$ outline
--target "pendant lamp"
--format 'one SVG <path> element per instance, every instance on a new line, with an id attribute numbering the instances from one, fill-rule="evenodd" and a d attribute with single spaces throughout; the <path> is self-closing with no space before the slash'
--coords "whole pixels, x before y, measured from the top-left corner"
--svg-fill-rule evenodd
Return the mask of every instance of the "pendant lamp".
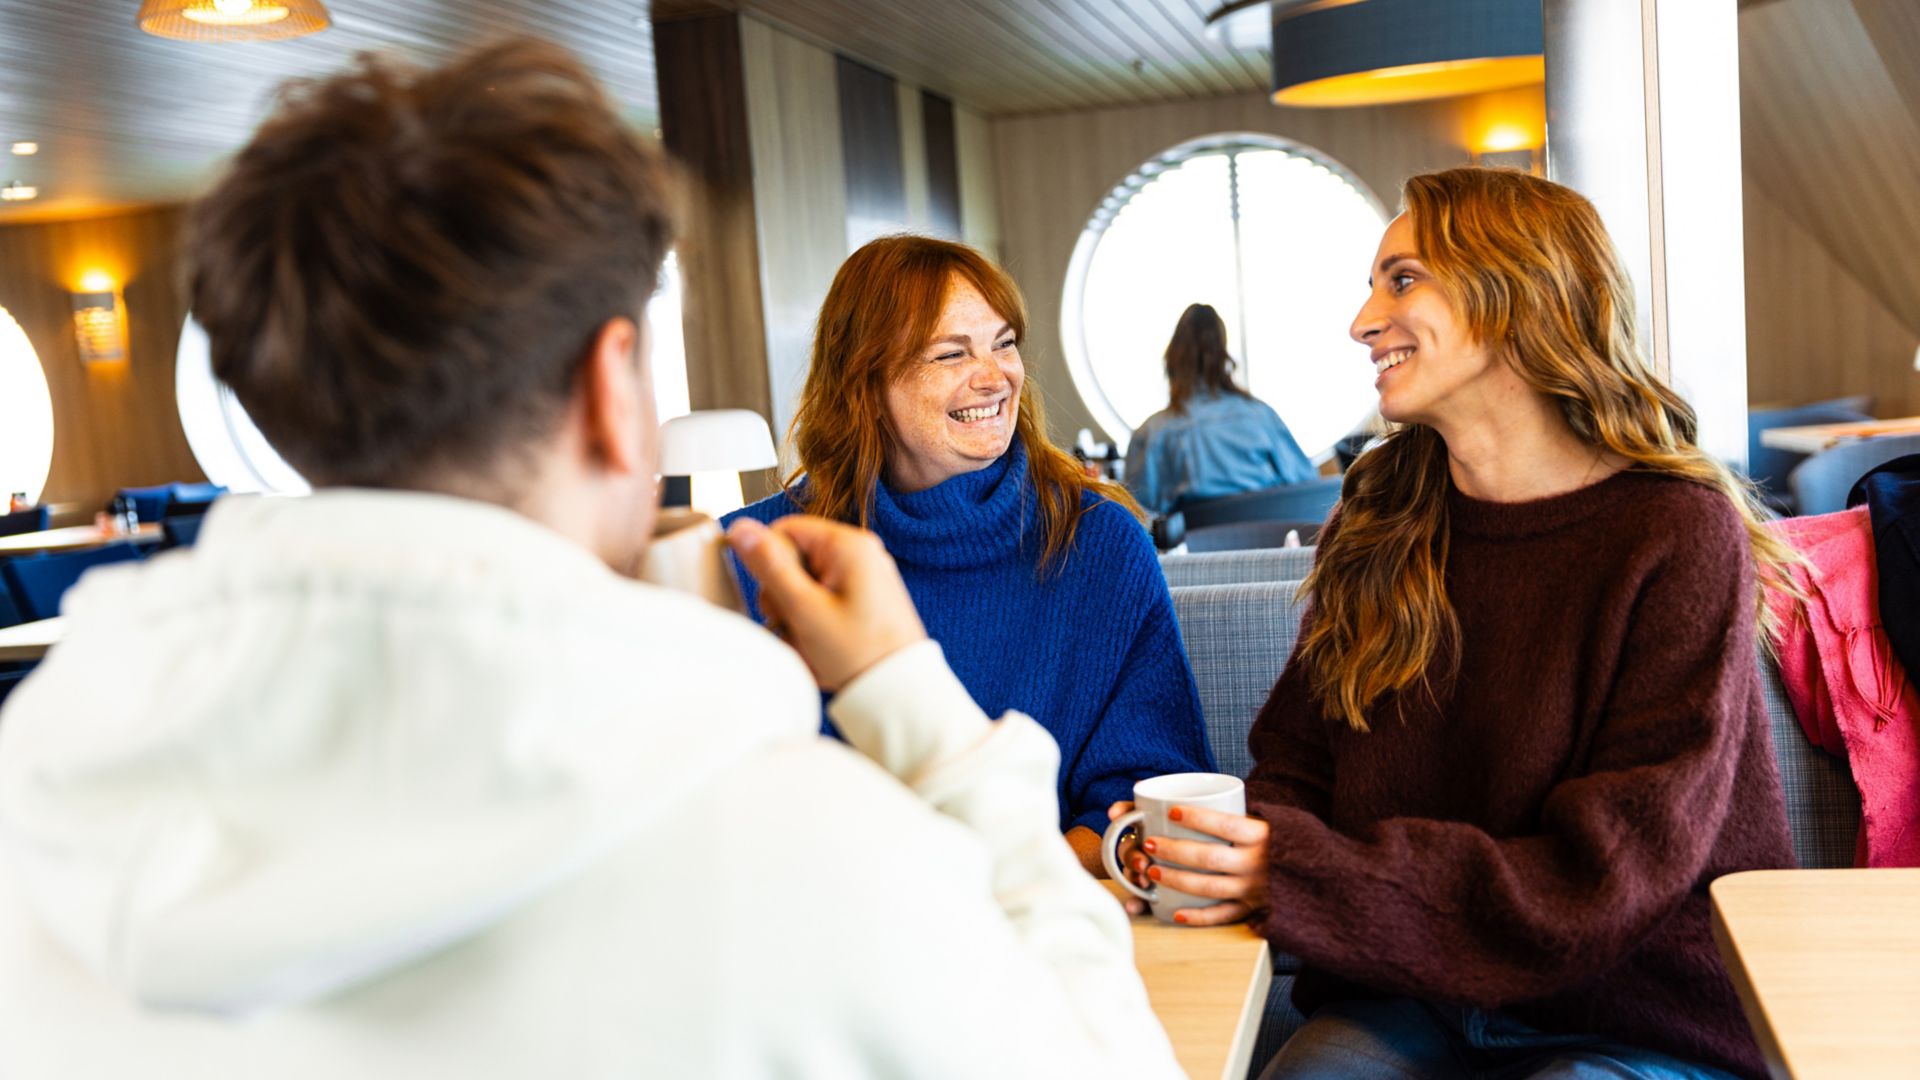
<path id="1" fill-rule="evenodd" d="M 1544 41 L 1540 0 L 1228 0 L 1208 17 L 1209 33 L 1236 47 L 1251 47 L 1263 16 L 1272 51 L 1272 96 L 1275 104 L 1305 108 L 1391 104 L 1538 84 L 1544 81 Z"/>
<path id="2" fill-rule="evenodd" d="M 214 42 L 282 40 L 319 32 L 331 25 L 330 17 L 321 0 L 143 0 L 137 16 L 137 24 L 143 32 L 171 39 Z"/>

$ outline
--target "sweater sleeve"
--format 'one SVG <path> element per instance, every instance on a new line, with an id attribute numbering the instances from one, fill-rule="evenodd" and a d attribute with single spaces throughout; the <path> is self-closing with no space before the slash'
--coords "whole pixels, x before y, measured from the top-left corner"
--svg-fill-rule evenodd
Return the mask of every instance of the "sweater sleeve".
<path id="1" fill-rule="evenodd" d="M 1101 576 L 1117 591 L 1114 609 L 1134 618 L 1132 638 L 1120 660 L 1092 732 L 1062 779 L 1062 832 L 1079 824 L 1100 833 L 1107 825 L 1107 809 L 1113 802 L 1131 799 L 1134 782 L 1166 773 L 1214 771 L 1216 767 L 1207 739 L 1196 683 L 1179 634 L 1169 589 L 1146 534 L 1129 517 L 1108 546 L 1114 566 Z M 1090 509 L 1087 524 L 1094 525 L 1094 514 L 1125 515 L 1117 505 L 1105 504 Z M 1089 543 L 1086 555 L 1097 550 Z"/>
<path id="2" fill-rule="evenodd" d="M 1299 678 L 1284 677 L 1250 738 L 1262 763 L 1250 792 L 1256 814 L 1269 822 L 1269 899 L 1261 930 L 1270 940 L 1336 976 L 1385 992 L 1496 1007 L 1567 990 L 1620 959 L 1699 882 L 1729 805 L 1754 674 L 1753 577 L 1739 523 L 1707 529 L 1671 550 L 1647 576 L 1628 617 L 1615 680 L 1583 762 L 1546 794 L 1534 834 L 1497 837 L 1467 823 L 1395 817 L 1344 833 L 1322 819 L 1329 770 L 1310 732 L 1320 712 Z M 1305 748 L 1298 763 L 1273 757 Z"/>
<path id="3" fill-rule="evenodd" d="M 928 641 L 898 652 L 856 679 L 835 698 L 829 709 L 851 745 L 895 775 L 934 808 L 975 834 L 988 852 L 994 894 L 1024 953 L 1053 975 L 1053 985 L 1003 984 L 995 991 L 1002 1005 L 1015 1009 L 1019 999 L 1035 995 L 1063 997 L 1080 1027 L 1058 1033 L 1062 1043 L 1082 1057 L 1072 1074 L 1172 1077 L 1182 1075 L 1133 965 L 1131 931 L 1122 909 L 1081 867 L 1055 827 L 1054 779 L 1059 755 L 1052 738 L 1032 719 L 1013 711 L 991 724 L 944 662 L 938 644 Z M 1006 1049 L 976 1037 L 984 1071 L 1002 1071 L 986 1067 Z M 991 954 L 975 958 L 991 968 Z M 983 948 L 994 938 L 982 934 Z"/>

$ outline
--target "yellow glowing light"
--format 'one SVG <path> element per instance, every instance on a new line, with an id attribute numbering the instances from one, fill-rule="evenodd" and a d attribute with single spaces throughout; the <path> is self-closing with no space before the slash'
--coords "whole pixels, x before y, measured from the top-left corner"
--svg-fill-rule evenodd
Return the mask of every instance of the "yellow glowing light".
<path id="1" fill-rule="evenodd" d="M 1478 153 L 1502 152 L 1534 148 L 1538 142 L 1536 135 L 1524 127 L 1514 124 L 1499 124 L 1487 130 L 1472 148 Z"/>
<path id="2" fill-rule="evenodd" d="M 1272 94 L 1276 105 L 1303 107 L 1338 107 L 1389 104 L 1484 92 L 1544 82 L 1544 57 L 1525 56 L 1463 60 L 1411 65 L 1334 76 L 1284 88 Z"/>
<path id="3" fill-rule="evenodd" d="M 27 156 L 36 155 L 39 149 L 37 142 L 25 141 L 11 143 L 11 151 L 14 155 Z"/>
<path id="4" fill-rule="evenodd" d="M 254 0 L 211 0 L 190 5 L 179 13 L 183 18 L 196 23 L 219 26 L 256 26 L 278 22 L 287 18 L 290 13 L 286 7 L 270 3 L 259 3 Z"/>
<path id="5" fill-rule="evenodd" d="M 82 291 L 94 293 L 116 291 L 114 278 L 105 271 L 96 269 L 85 272 L 79 280 L 80 287 Z"/>

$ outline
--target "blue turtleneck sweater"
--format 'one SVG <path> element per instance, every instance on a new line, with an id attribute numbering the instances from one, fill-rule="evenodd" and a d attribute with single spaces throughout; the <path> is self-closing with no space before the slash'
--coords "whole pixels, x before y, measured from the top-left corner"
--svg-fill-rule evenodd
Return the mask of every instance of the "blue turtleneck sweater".
<path id="1" fill-rule="evenodd" d="M 1214 770 L 1195 684 L 1182 646 L 1167 586 L 1147 533 L 1123 507 L 1089 495 L 1070 552 L 1042 576 L 1036 573 L 1044 538 L 1024 448 L 1017 440 L 1009 452 L 985 469 L 959 476 L 925 491 L 898 494 L 882 482 L 876 493 L 872 526 L 893 556 L 930 636 L 940 643 L 954 672 L 990 717 L 1012 708 L 1036 718 L 1058 741 L 1062 762 L 1058 783 L 1062 832 L 1076 825 L 1104 831 L 1108 805 L 1131 797 L 1134 781 L 1165 773 Z M 765 522 L 802 511 L 782 492 L 736 512 Z M 749 608 L 760 619 L 755 584 L 743 574 Z"/>

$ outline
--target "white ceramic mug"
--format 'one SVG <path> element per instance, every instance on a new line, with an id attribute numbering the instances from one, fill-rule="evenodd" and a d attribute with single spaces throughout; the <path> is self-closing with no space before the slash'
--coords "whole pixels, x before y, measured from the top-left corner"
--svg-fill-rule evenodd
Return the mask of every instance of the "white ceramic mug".
<path id="1" fill-rule="evenodd" d="M 1158 883 L 1144 889 L 1136 885 L 1119 864 L 1117 846 L 1130 827 L 1145 835 L 1225 844 L 1220 838 L 1190 830 L 1168 820 L 1166 811 L 1175 806 L 1197 807 L 1235 814 L 1245 814 L 1245 786 L 1239 778 L 1221 773 L 1178 773 L 1158 776 L 1137 782 L 1134 787 L 1135 809 L 1111 821 L 1102 838 L 1102 861 L 1111 877 L 1132 893 L 1147 902 L 1155 918 L 1172 923 L 1175 911 L 1211 906 L 1223 901 L 1191 895 Z M 1163 859 L 1150 859 L 1153 863 L 1189 870 L 1195 869 Z"/>
<path id="2" fill-rule="evenodd" d="M 715 520 L 700 512 L 679 508 L 660 510 L 651 542 L 644 555 L 637 576 L 643 581 L 695 595 L 724 608 L 743 614 L 746 610 L 739 585 L 727 554 L 724 534 Z"/>

